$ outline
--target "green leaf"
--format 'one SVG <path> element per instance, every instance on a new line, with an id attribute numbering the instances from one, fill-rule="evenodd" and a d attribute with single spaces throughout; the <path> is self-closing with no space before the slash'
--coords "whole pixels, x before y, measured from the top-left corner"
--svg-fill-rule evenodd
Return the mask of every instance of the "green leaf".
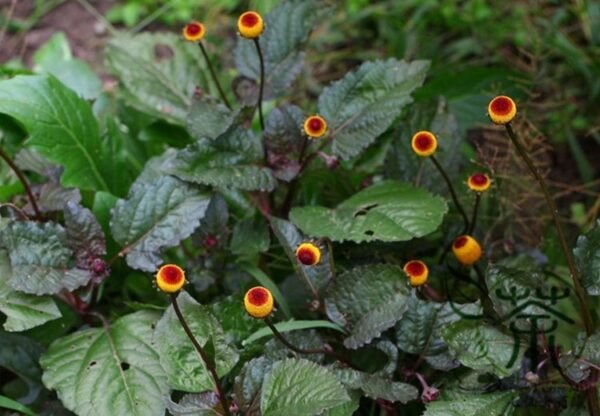
<path id="1" fill-rule="evenodd" d="M 507 416 L 512 415 L 514 409 L 512 403 L 516 394 L 510 391 L 491 393 L 479 394 L 456 394 L 436 400 L 427 404 L 427 409 L 422 416 L 478 416 L 482 415 L 491 416 Z"/>
<path id="2" fill-rule="evenodd" d="M 360 395 L 357 393 L 351 393 L 349 394 L 351 401 L 342 404 L 331 408 L 324 411 L 320 416 L 353 416 L 359 407 Z"/>
<path id="3" fill-rule="evenodd" d="M 92 278 L 88 271 L 73 267 L 74 260 L 72 251 L 67 245 L 67 237 L 65 231 L 61 225 L 55 223 L 13 222 L 3 229 L 0 235 L 0 239 L 8 250 L 12 272 L 8 284 L 14 289 L 27 293 L 39 295 L 50 294 L 55 294 L 64 289 L 71 291 L 84 285 Z"/>
<path id="4" fill-rule="evenodd" d="M 349 73 L 343 78 L 333 83 L 323 91 L 319 98 L 318 111 L 328 122 L 329 135 L 333 140 L 332 150 L 335 155 L 345 160 L 357 155 L 388 129 L 406 106 L 412 102 L 411 93 L 423 84 L 429 65 L 429 61 L 416 61 L 409 63 L 391 58 L 385 61 L 365 62 L 356 70 Z"/>
<path id="5" fill-rule="evenodd" d="M 230 243 L 230 248 L 233 253 L 239 255 L 253 255 L 258 253 L 265 252 L 269 249 L 270 243 L 270 236 L 268 227 L 262 216 L 243 220 L 238 222 L 234 226 Z"/>
<path id="6" fill-rule="evenodd" d="M 416 355 L 422 354 L 428 363 L 437 369 L 448 371 L 459 365 L 449 351 L 441 336 L 441 330 L 451 323 L 460 320 L 463 313 L 471 315 L 481 314 L 481 307 L 477 304 L 452 305 L 448 303 L 442 304 L 421 300 L 413 293 L 408 302 L 408 307 L 402 318 L 395 327 L 397 347 L 405 352 Z"/>
<path id="7" fill-rule="evenodd" d="M 178 35 L 161 33 L 143 33 L 133 36 L 121 34 L 110 41 L 106 50 L 106 59 L 108 67 L 119 80 L 128 104 L 145 113 L 178 125 L 184 126 L 191 101 L 192 94 L 198 86 L 205 90 L 211 85 L 206 64 L 196 44 L 182 41 Z"/>
<path id="8" fill-rule="evenodd" d="M 289 321 L 276 323 L 275 326 L 279 332 L 286 332 L 300 330 L 315 328 L 325 328 L 335 330 L 344 333 L 344 329 L 338 325 L 328 321 L 320 320 L 299 320 L 297 321 Z M 242 345 L 247 345 L 265 337 L 272 336 L 273 334 L 271 330 L 267 327 L 263 327 L 255 332 L 243 341 Z"/>
<path id="9" fill-rule="evenodd" d="M 590 296 L 600 296 L 600 220 L 598 220 L 595 228 L 584 235 L 579 236 L 577 240 L 576 246 L 573 251 L 575 255 L 580 278 L 582 284 Z"/>
<path id="10" fill-rule="evenodd" d="M 110 191 L 104 176 L 107 172 L 103 170 L 105 159 L 113 157 L 103 152 L 97 123 L 92 113 L 90 105 L 52 76 L 41 75 L 39 76 L 20 76 L 0 82 L 0 113 L 7 114 L 21 122 L 30 135 L 28 144 L 51 161 L 64 166 L 61 183 L 65 186 L 77 187 L 82 189 Z"/>
<path id="11" fill-rule="evenodd" d="M 244 340 L 264 325 L 263 321 L 250 317 L 246 312 L 243 299 L 244 293 L 237 293 L 210 304 L 211 313 L 218 318 L 221 325 L 228 339 L 228 342 L 236 345 L 243 344 Z"/>
<path id="12" fill-rule="evenodd" d="M 9 398 L 5 396 L 0 395 L 0 408 L 2 408 L 16 411 L 23 414 L 30 416 L 36 416 L 36 414 L 27 407 L 20 403 Z"/>
<path id="13" fill-rule="evenodd" d="M 270 169 L 259 165 L 259 161 L 263 156 L 263 151 L 260 139 L 250 131 L 239 128 L 233 128 L 214 140 L 202 139 L 180 151 L 174 160 L 165 163 L 164 168 L 167 172 L 187 181 L 218 187 L 236 188 L 246 190 L 272 191 L 277 183 Z"/>
<path id="14" fill-rule="evenodd" d="M 248 273 L 257 280 L 260 285 L 263 286 L 272 292 L 274 298 L 277 304 L 282 310 L 286 317 L 289 318 L 292 316 L 288 305 L 286 299 L 272 279 L 256 266 L 249 264 L 245 264 L 240 267 Z"/>
<path id="15" fill-rule="evenodd" d="M 66 236 L 70 247 L 75 253 L 79 267 L 89 266 L 89 259 L 99 258 L 106 255 L 106 243 L 104 233 L 100 225 L 91 211 L 74 202 L 70 201 L 65 206 L 64 212 Z"/>
<path id="16" fill-rule="evenodd" d="M 30 295 L 15 291 L 8 284 L 8 280 L 12 273 L 8 256 L 4 250 L 0 250 L 0 311 L 8 317 L 5 322 L 3 328 L 8 331 L 23 331 L 43 324 L 54 319 L 60 318 L 61 314 L 54 301 L 51 297 Z"/>
<path id="17" fill-rule="evenodd" d="M 31 338 L 16 334 L 7 333 L 0 330 L 0 367 L 9 371 L 20 378 L 28 386 L 28 391 L 26 396 L 18 398 L 22 402 L 28 404 L 34 402 L 38 397 L 43 387 L 41 381 L 42 371 L 38 363 L 40 356 L 45 349 Z"/>
<path id="18" fill-rule="evenodd" d="M 184 331 L 178 319 L 172 305 L 166 311 L 156 326 L 154 334 L 154 341 L 159 352 L 161 364 L 169 380 L 169 384 L 173 389 L 190 392 L 200 392 L 214 389 L 214 382 L 203 361 Z M 219 376 L 227 375 L 237 362 L 239 357 L 235 348 L 229 346 L 222 328 L 208 308 L 198 303 L 186 292 L 181 292 L 177 298 L 180 309 L 197 341 L 203 346 L 209 344 L 214 351 L 214 359 Z"/>
<path id="19" fill-rule="evenodd" d="M 397 321 L 401 319 L 408 305 L 409 288 L 408 281 L 405 274 L 400 267 L 388 265 L 369 265 L 355 268 L 337 277 L 325 294 L 325 306 L 328 317 L 334 322 L 347 328 L 352 334 L 344 340 L 344 345 L 349 348 L 357 348 L 369 342 L 394 325 Z"/>
<path id="20" fill-rule="evenodd" d="M 389 379 L 351 369 L 338 369 L 334 371 L 338 379 L 348 388 L 354 390 L 360 390 L 368 397 L 375 399 L 383 399 L 392 402 L 398 402 L 405 403 L 418 398 L 418 389 L 410 384 L 399 382 L 395 382 Z"/>
<path id="21" fill-rule="evenodd" d="M 303 359 L 287 359 L 273 364 L 272 370 L 266 377 L 263 383 L 261 399 L 261 408 L 263 416 L 302 416 L 318 414 L 324 410 L 340 405 L 351 400 L 348 395 L 333 373 L 322 367 L 310 361 Z"/>
<path id="22" fill-rule="evenodd" d="M 162 261 L 160 257 L 161 251 L 165 248 L 177 246 L 181 241 L 191 235 L 206 211 L 210 197 L 196 190 L 175 178 L 166 176 L 150 184 L 146 183 L 136 184 L 132 187 L 128 199 L 118 201 L 112 211 L 111 218 L 111 228 L 114 239 L 124 247 L 120 252 L 127 255 L 126 259 L 129 266 L 136 269 L 153 272 Z"/>
<path id="23" fill-rule="evenodd" d="M 43 382 L 48 388 L 56 390 L 59 398 L 66 408 L 80 415 L 94 414 L 100 416 L 128 415 L 137 416 L 163 416 L 165 409 L 165 397 L 169 392 L 166 375 L 160 364 L 159 356 L 152 342 L 152 331 L 158 317 L 154 312 L 141 311 L 120 318 L 109 326 L 83 330 L 59 339 L 52 344 L 39 361 L 44 371 Z"/>
<path id="24" fill-rule="evenodd" d="M 272 361 L 264 356 L 261 356 L 248 361 L 236 377 L 233 389 L 237 403 L 241 411 L 245 414 L 252 415 L 259 414 L 259 409 L 260 404 L 258 399 L 263 381 L 272 368 Z"/>
<path id="25" fill-rule="evenodd" d="M 265 124 L 265 129 L 263 134 L 265 146 L 267 150 L 269 165 L 272 169 L 275 177 L 283 181 L 289 182 L 295 178 L 300 171 L 301 166 L 299 161 L 302 148 L 307 140 L 303 130 L 303 124 L 306 116 L 300 108 L 294 105 L 283 105 L 270 111 Z"/>
<path id="26" fill-rule="evenodd" d="M 308 39 L 311 30 L 314 24 L 323 13 L 323 5 L 320 1 L 308 0 L 288 0 L 281 3 L 265 17 L 265 29 L 259 40 L 263 52 L 265 69 L 265 88 L 264 95 L 265 99 L 276 97 L 286 92 L 293 81 L 299 74 L 303 66 L 304 54 L 298 50 Z M 260 79 L 260 65 L 255 45 L 251 40 L 239 37 L 234 53 L 236 66 L 243 76 L 256 80 Z"/>
<path id="27" fill-rule="evenodd" d="M 42 46 L 36 51 L 33 57 L 33 61 L 35 64 L 35 71 L 41 73 L 48 73 L 54 76 L 84 99 L 94 99 L 100 94 L 102 87 L 102 83 L 100 79 L 92 70 L 87 63 L 81 60 L 73 58 L 67 38 L 63 32 L 57 32 Z"/>
<path id="28" fill-rule="evenodd" d="M 357 193 L 333 209 L 318 206 L 298 207 L 293 208 L 290 214 L 290 220 L 305 233 L 312 236 L 329 238 L 335 241 L 349 240 L 358 243 L 366 241 L 404 241 L 424 236 L 436 230 L 440 225 L 447 210 L 446 202 L 442 199 L 432 195 L 422 188 L 417 188 L 405 183 L 386 181 L 371 186 Z"/>
<path id="29" fill-rule="evenodd" d="M 196 139 L 215 139 L 227 131 L 235 120 L 235 113 L 219 101 L 209 96 L 194 96 L 190 110 L 187 116 L 187 128 L 191 136 Z"/>
<path id="30" fill-rule="evenodd" d="M 524 349 L 519 340 L 502 332 L 496 328 L 478 321 L 470 320 L 460 320 L 445 327 L 442 331 L 442 337 L 456 357 L 464 366 L 480 371 L 490 372 L 502 377 L 507 377 L 520 367 Z"/>
<path id="31" fill-rule="evenodd" d="M 186 394 L 177 404 L 169 400 L 167 404 L 167 408 L 170 414 L 174 416 L 220 416 L 224 413 L 217 393 L 211 391 L 198 394 Z"/>

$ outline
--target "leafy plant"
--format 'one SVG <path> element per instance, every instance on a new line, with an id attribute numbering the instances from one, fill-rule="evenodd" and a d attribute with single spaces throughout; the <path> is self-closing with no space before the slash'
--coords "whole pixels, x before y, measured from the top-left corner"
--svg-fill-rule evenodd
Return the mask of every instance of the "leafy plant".
<path id="1" fill-rule="evenodd" d="M 182 38 L 170 33 L 119 34 L 106 45 L 106 64 L 118 83 L 116 89 L 99 89 L 99 80 L 84 62 L 73 59 L 64 37 L 57 35 L 35 55 L 37 72 L 0 80 L 0 127 L 4 135 L 0 156 L 13 173 L 2 182 L 0 214 L 0 343 L 1 407 L 26 414 L 131 415 L 361 415 L 461 415 L 576 414 L 581 411 L 600 416 L 597 393 L 599 339 L 594 308 L 600 289 L 600 224 L 580 236 L 572 248 L 546 180 L 531 155 L 522 107 L 503 94 L 489 102 L 487 114 L 525 172 L 539 185 L 554 227 L 547 230 L 546 258 L 537 247 L 512 246 L 496 229 L 503 178 L 493 171 L 477 172 L 463 126 L 475 126 L 458 104 L 460 93 L 428 77 L 431 66 L 427 60 L 377 59 L 359 63 L 326 86 L 311 79 L 311 35 L 335 10 L 321 0 L 283 0 L 266 15 L 246 11 L 238 20 L 239 33 L 230 71 L 219 73 L 201 21 L 185 25 Z M 489 9 L 482 2 L 467 2 L 476 19 L 487 19 Z M 475 85 L 490 87 L 494 77 L 487 72 L 479 78 Z M 492 95 L 478 90 L 481 114 Z M 351 1 L 353 11 L 358 14 L 369 2 Z"/>

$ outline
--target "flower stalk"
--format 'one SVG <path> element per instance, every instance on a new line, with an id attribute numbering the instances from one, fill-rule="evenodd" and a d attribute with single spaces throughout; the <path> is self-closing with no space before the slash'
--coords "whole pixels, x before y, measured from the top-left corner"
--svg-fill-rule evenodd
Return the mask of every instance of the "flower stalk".
<path id="1" fill-rule="evenodd" d="M 437 160 L 434 155 L 430 155 L 429 157 L 446 182 L 447 186 L 452 198 L 455 205 L 463 219 L 464 223 L 464 227 L 463 234 L 465 234 L 469 228 L 469 220 L 463 207 L 459 200 L 452 184 L 449 178 L 441 164 Z"/>
<path id="2" fill-rule="evenodd" d="M 23 173 L 7 154 L 4 151 L 0 146 L 0 156 L 15 173 L 22 184 L 25 190 L 28 197 L 37 220 L 41 220 L 41 212 L 37 204 L 36 200 L 30 187 Z"/>
<path id="3" fill-rule="evenodd" d="M 475 198 L 473 210 L 471 219 L 467 233 L 468 235 L 472 235 L 474 231 L 476 224 L 481 195 L 479 192 L 475 194 Z"/>
<path id="4" fill-rule="evenodd" d="M 229 406 L 226 399 L 221 383 L 221 382 L 216 370 L 216 366 L 214 360 L 210 358 L 202 346 L 199 344 L 187 323 L 181 311 L 177 302 L 177 293 L 171 293 L 171 302 L 177 317 L 186 334 L 194 346 L 212 377 L 214 381 L 218 396 L 226 416 L 230 416 Z"/>
<path id="5" fill-rule="evenodd" d="M 254 37 L 253 40 L 258 54 L 260 65 L 260 78 L 259 93 L 258 97 L 257 106 L 259 112 L 259 116 L 261 127 L 264 131 L 265 126 L 262 107 L 264 84 L 265 71 L 264 64 L 264 60 L 260 44 L 258 37 Z"/>
<path id="6" fill-rule="evenodd" d="M 221 98 L 226 106 L 231 110 L 232 108 L 226 96 L 218 78 L 215 71 L 210 59 L 204 46 L 201 40 L 198 44 L 200 48 L 206 62 L 213 81 L 217 88 Z"/>

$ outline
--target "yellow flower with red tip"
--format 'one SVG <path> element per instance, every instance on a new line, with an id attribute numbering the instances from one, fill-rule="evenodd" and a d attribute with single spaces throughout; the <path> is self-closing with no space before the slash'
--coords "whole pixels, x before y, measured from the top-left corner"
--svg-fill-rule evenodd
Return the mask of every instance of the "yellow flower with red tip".
<path id="1" fill-rule="evenodd" d="M 188 41 L 195 42 L 199 41 L 204 37 L 205 29 L 204 25 L 196 21 L 186 24 L 182 30 L 184 38 Z"/>
<path id="2" fill-rule="evenodd" d="M 473 191 L 480 192 L 485 192 L 490 188 L 491 184 L 491 180 L 488 175 L 481 173 L 476 173 L 468 177 L 467 183 L 468 187 Z"/>
<path id="3" fill-rule="evenodd" d="M 264 29 L 264 23 L 262 17 L 256 12 L 252 11 L 248 11 L 239 16 L 238 22 L 238 30 L 241 36 L 247 38 L 251 39 L 256 38 L 260 36 Z"/>
<path id="4" fill-rule="evenodd" d="M 425 263 L 419 260 L 411 260 L 404 265 L 403 269 L 409 278 L 410 282 L 412 286 L 421 286 L 427 282 L 429 273 L 428 268 Z"/>
<path id="5" fill-rule="evenodd" d="M 304 130 L 307 135 L 311 138 L 316 139 L 324 136 L 327 130 L 327 124 L 324 118 L 318 115 L 312 115 L 305 120 L 304 125 Z"/>
<path id="6" fill-rule="evenodd" d="M 185 277 L 185 273 L 183 269 L 176 265 L 172 264 L 168 264 L 162 266 L 158 271 L 156 275 L 156 281 L 158 288 L 162 291 L 166 293 L 173 293 L 178 291 L 182 288 L 186 281 Z"/>
<path id="7" fill-rule="evenodd" d="M 491 100 L 488 106 L 488 114 L 492 122 L 500 125 L 504 125 L 510 122 L 515 116 L 517 112 L 517 108 L 515 103 L 510 97 L 506 96 L 497 96 Z"/>
<path id="8" fill-rule="evenodd" d="M 250 316 L 261 319 L 270 315 L 273 309 L 274 303 L 273 296 L 269 290 L 261 286 L 257 286 L 252 288 L 246 292 L 244 299 L 244 303 L 246 311 Z"/>
<path id="9" fill-rule="evenodd" d="M 436 151 L 437 147 L 437 141 L 436 136 L 432 133 L 428 131 L 419 131 L 413 135 L 411 143 L 412 148 L 414 152 L 418 155 L 422 157 L 427 157 L 432 155 Z"/>
<path id="10" fill-rule="evenodd" d="M 321 252 L 319 248 L 312 243 L 302 243 L 297 247 L 296 252 L 296 257 L 300 263 L 306 266 L 313 266 L 319 263 L 321 256 Z"/>
<path id="11" fill-rule="evenodd" d="M 452 250 L 458 262 L 465 266 L 469 266 L 477 262 L 481 258 L 482 254 L 482 249 L 480 245 L 472 236 L 466 235 L 461 235 L 455 239 L 452 245 Z"/>

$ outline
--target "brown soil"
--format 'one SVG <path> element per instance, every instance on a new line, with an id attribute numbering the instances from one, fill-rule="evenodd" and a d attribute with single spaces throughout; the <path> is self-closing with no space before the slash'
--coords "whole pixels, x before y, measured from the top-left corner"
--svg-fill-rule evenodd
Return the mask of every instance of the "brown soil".
<path id="1" fill-rule="evenodd" d="M 108 35 L 105 27 L 95 16 L 83 7 L 78 0 L 65 0 L 64 2 L 41 17 L 29 30 L 22 32 L 6 30 L 3 38 L 1 34 L 4 28 L 0 28 L 0 63 L 4 63 L 11 59 L 20 58 L 27 66 L 31 66 L 31 58 L 35 50 L 46 42 L 54 33 L 62 31 L 68 37 L 74 56 L 84 60 L 96 68 L 102 65 L 101 52 Z M 24 22 L 33 14 L 35 0 L 0 0 L 0 14 L 5 17 L 9 16 L 12 8 L 12 18 Z M 100 14 L 105 14 L 115 2 L 115 0 L 87 0 Z"/>

